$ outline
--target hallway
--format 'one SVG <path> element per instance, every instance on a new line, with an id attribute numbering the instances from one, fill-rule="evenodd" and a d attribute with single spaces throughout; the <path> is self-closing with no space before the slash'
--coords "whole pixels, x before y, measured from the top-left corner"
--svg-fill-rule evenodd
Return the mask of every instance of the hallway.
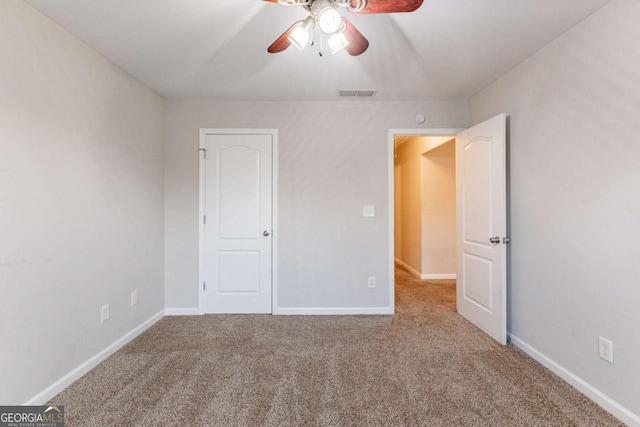
<path id="1" fill-rule="evenodd" d="M 423 314 L 427 312 L 441 312 L 439 313 L 451 312 L 456 313 L 456 280 L 421 280 L 416 277 L 400 266 L 396 265 L 395 270 L 395 278 L 396 282 L 395 287 L 396 314 Z"/>

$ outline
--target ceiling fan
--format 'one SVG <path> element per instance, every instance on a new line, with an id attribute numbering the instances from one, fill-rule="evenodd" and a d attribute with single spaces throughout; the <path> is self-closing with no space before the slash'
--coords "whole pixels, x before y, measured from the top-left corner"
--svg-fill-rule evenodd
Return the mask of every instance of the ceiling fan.
<path id="1" fill-rule="evenodd" d="M 353 13 L 364 14 L 373 14 L 407 12 L 412 12 L 422 6 L 423 0 L 262 0 L 268 2 L 291 6 L 302 6 L 310 12 L 310 16 L 303 20 L 296 22 L 279 37 L 268 49 L 268 53 L 277 53 L 283 51 L 292 44 L 302 51 L 309 43 L 313 31 L 317 24 L 322 34 L 328 36 L 328 44 L 333 55 L 342 50 L 353 56 L 357 56 L 366 51 L 369 46 L 369 42 L 355 27 L 347 18 L 341 16 L 337 9 L 344 8 Z"/>

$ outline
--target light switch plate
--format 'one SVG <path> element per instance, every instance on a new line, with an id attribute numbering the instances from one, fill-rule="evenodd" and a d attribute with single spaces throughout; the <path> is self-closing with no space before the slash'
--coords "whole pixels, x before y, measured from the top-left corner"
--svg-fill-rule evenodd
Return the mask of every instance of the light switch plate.
<path id="1" fill-rule="evenodd" d="M 101 323 L 103 323 L 108 320 L 109 320 L 110 316 L 110 308 L 109 304 L 106 304 L 101 307 Z"/>
<path id="2" fill-rule="evenodd" d="M 374 217 L 375 215 L 375 207 L 373 206 L 363 206 L 363 217 Z"/>

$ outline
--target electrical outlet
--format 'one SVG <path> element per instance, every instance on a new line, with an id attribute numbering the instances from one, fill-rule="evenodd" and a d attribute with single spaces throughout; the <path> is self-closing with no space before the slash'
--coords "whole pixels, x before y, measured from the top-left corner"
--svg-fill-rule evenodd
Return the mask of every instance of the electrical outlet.
<path id="1" fill-rule="evenodd" d="M 613 347 L 612 341 L 602 337 L 599 337 L 598 344 L 599 342 L 599 357 L 608 362 L 613 364 Z"/>
<path id="2" fill-rule="evenodd" d="M 375 288 L 376 286 L 376 278 L 374 277 L 368 277 L 368 287 L 371 288 Z"/>
<path id="3" fill-rule="evenodd" d="M 138 302 L 138 292 L 137 290 L 133 290 L 131 293 L 131 306 L 133 306 L 137 304 Z"/>
<path id="4" fill-rule="evenodd" d="M 363 217 L 374 217 L 375 215 L 375 207 L 373 206 L 363 206 Z"/>
<path id="5" fill-rule="evenodd" d="M 110 315 L 110 308 L 109 304 L 108 304 L 101 306 L 101 323 L 103 323 L 109 319 Z"/>

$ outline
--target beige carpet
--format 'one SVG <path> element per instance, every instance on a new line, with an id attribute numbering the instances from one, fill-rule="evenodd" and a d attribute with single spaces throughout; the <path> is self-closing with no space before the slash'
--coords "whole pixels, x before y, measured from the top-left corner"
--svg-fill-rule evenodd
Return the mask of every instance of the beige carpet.
<path id="1" fill-rule="evenodd" d="M 513 347 L 501 347 L 455 313 L 455 286 L 453 281 L 418 281 L 401 269 L 397 273 L 397 316 L 290 317 L 251 315 L 219 315 L 165 318 L 53 399 L 52 403 L 65 406 L 68 426 L 377 426 L 612 426 L 621 424 L 570 386 Z"/>

